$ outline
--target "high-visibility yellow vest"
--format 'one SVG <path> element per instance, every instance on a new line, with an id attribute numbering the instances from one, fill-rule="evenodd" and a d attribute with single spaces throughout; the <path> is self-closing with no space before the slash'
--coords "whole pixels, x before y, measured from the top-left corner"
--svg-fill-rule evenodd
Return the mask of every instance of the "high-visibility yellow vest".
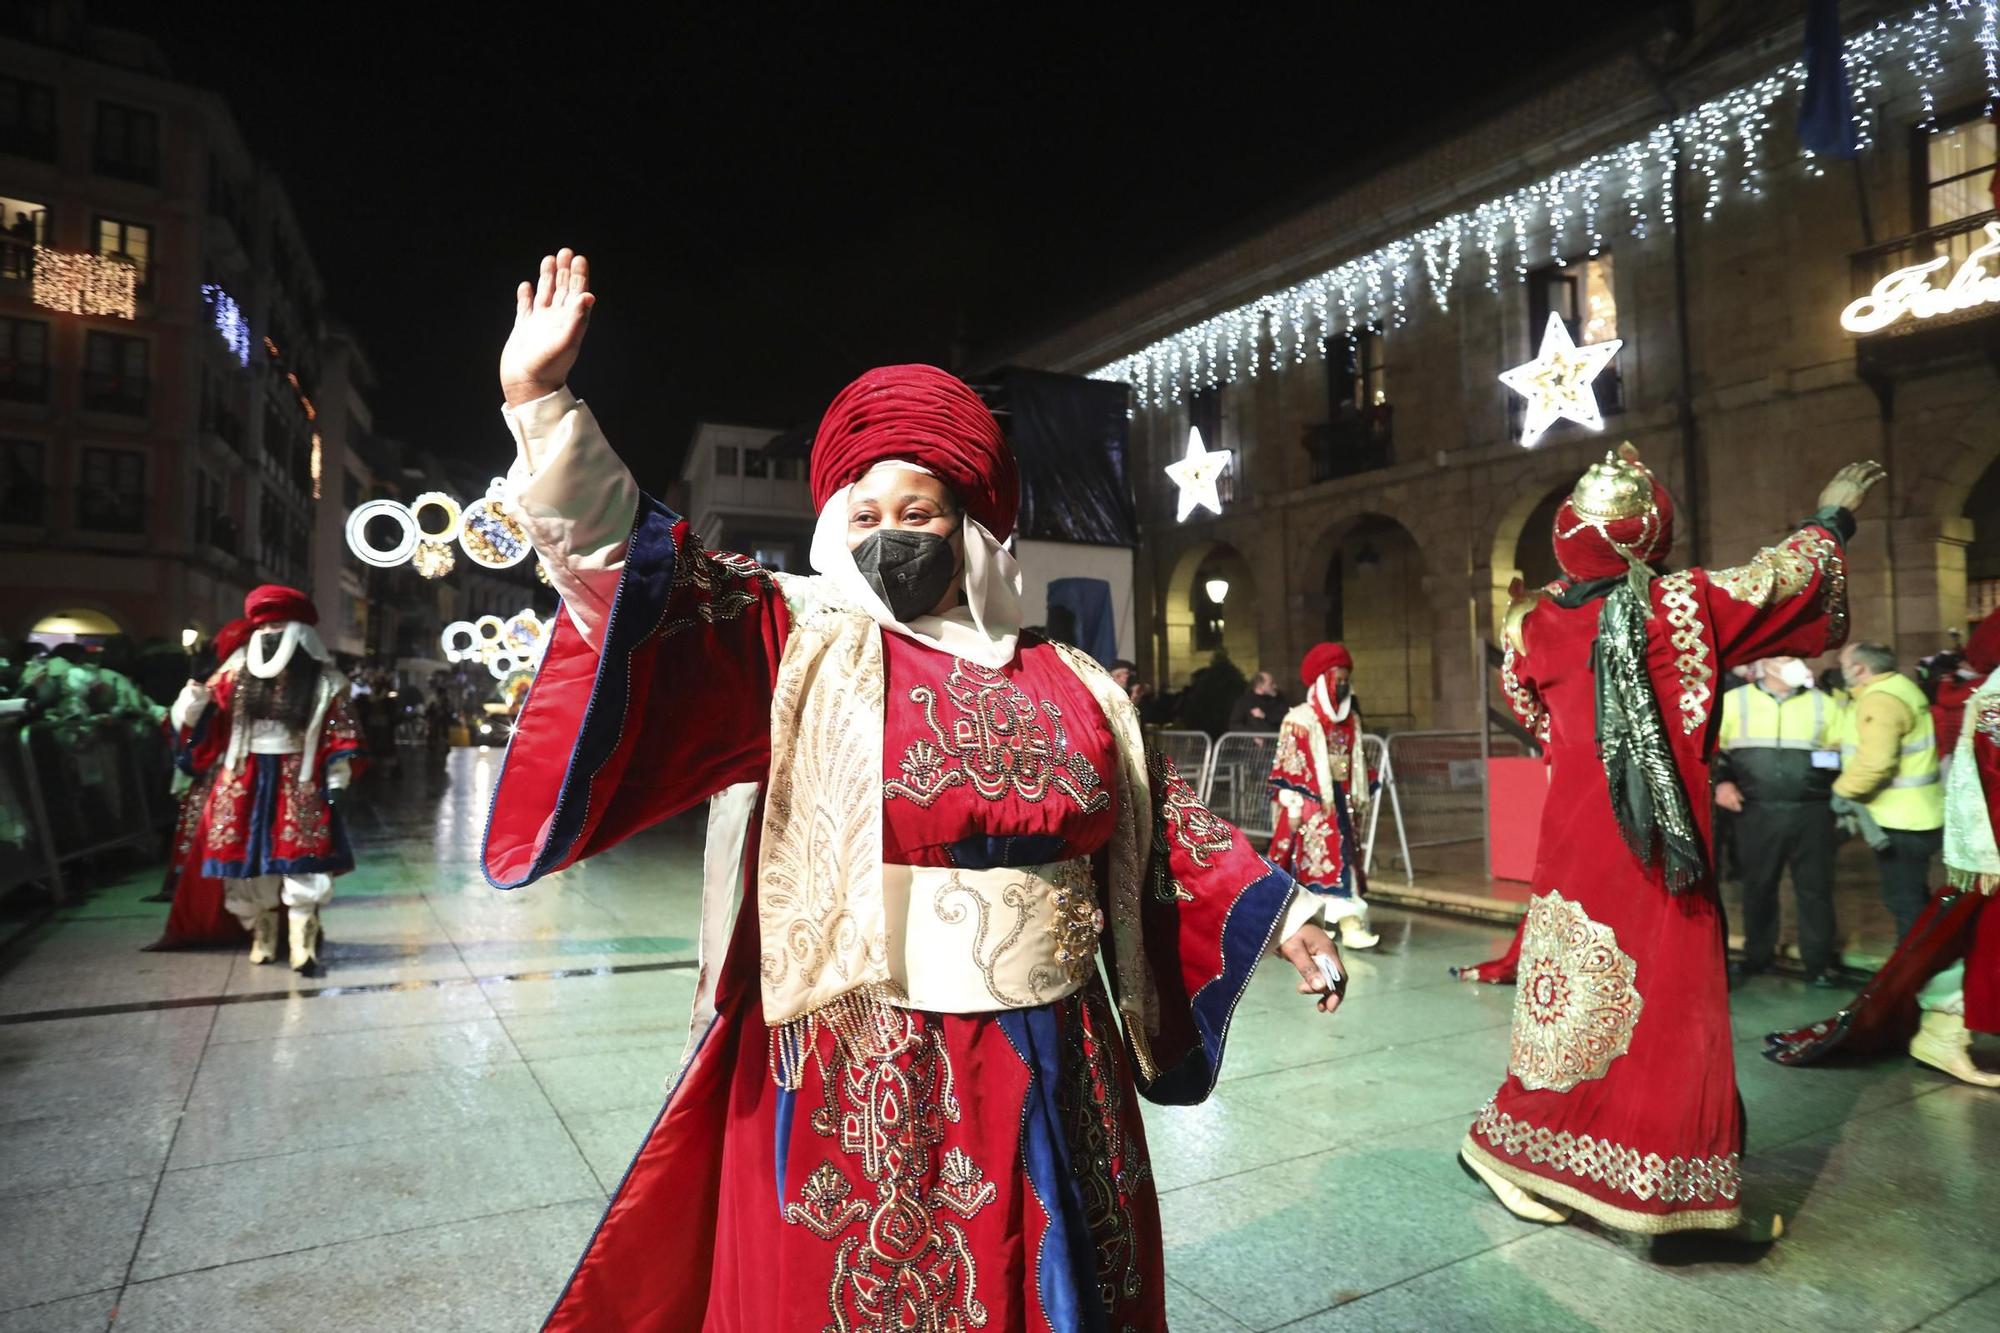
<path id="1" fill-rule="evenodd" d="M 1812 751 L 1827 748 L 1829 731 L 1838 711 L 1826 694 L 1816 689 L 1797 690 L 1781 701 L 1754 683 L 1725 693 L 1719 742 L 1722 749 L 1765 748 Z"/>
<path id="2" fill-rule="evenodd" d="M 1866 804 L 1870 814 L 1884 828 L 1919 831 L 1943 827 L 1944 801 L 1934 725 L 1927 698 L 1913 681 L 1898 672 L 1871 681 L 1857 691 L 1836 722 L 1838 744 L 1845 763 L 1859 751 L 1857 719 L 1862 701 L 1873 692 L 1885 692 L 1906 705 L 1916 723 L 1903 739 L 1896 776 Z"/>

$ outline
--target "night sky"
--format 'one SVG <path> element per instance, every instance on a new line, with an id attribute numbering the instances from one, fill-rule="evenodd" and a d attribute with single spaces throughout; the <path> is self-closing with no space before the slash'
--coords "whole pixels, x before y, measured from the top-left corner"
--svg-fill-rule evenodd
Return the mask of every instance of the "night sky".
<path id="1" fill-rule="evenodd" d="M 664 483 L 698 417 L 782 426 L 810 423 L 839 385 L 869 364 L 920 359 L 984 370 L 988 356 L 1331 191 L 1343 181 L 1476 118 L 1499 97 L 1571 69 L 1632 36 L 1586 17 L 1630 8 L 1576 5 L 1320 5 L 1318 15 L 1221 5 L 1197 22 L 1163 9 L 1137 24 L 1027 6 L 824 6 L 808 17 L 748 4 L 652 8 L 549 5 L 531 12 L 481 5 L 227 7 L 227 33 L 152 2 L 93 6 L 101 19 L 154 35 L 180 77 L 224 94 L 258 155 L 279 167 L 328 290 L 329 311 L 358 330 L 382 378 L 373 400 L 380 430 L 464 458 L 506 459 L 493 367 L 508 325 L 512 287 L 546 250 L 568 243 L 591 255 L 600 303 L 575 381 L 645 484 Z"/>

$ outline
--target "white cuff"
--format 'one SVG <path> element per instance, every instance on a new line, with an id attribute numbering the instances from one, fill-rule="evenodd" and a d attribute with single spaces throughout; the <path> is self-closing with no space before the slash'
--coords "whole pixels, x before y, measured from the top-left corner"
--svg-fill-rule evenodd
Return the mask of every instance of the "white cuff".
<path id="1" fill-rule="evenodd" d="M 517 444 L 517 456 L 506 481 L 507 492 L 575 626 L 594 649 L 598 647 L 622 573 L 627 544 L 641 496 L 635 480 L 605 438 L 589 408 L 565 388 L 515 408 L 503 408 L 503 417 Z"/>
<path id="2" fill-rule="evenodd" d="M 1306 924 L 1325 926 L 1324 905 L 1317 894 L 1295 885 L 1292 899 L 1281 921 L 1279 929 L 1275 935 L 1274 945 L 1288 939 Z"/>
<path id="3" fill-rule="evenodd" d="M 191 679 L 187 681 L 171 708 L 169 715 L 171 723 L 176 730 L 184 730 L 192 727 L 211 703 L 211 693 L 203 683 Z"/>

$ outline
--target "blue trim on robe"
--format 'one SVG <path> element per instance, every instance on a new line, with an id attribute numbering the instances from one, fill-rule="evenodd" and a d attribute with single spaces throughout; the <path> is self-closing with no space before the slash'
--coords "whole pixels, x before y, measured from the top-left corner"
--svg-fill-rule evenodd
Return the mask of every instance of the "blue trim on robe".
<path id="1" fill-rule="evenodd" d="M 1240 892 L 1226 917 L 1221 941 L 1222 971 L 1198 989 L 1191 1001 L 1191 1015 L 1201 1045 L 1151 1083 L 1140 1081 L 1140 1090 L 1147 1099 L 1159 1104 L 1186 1105 L 1202 1102 L 1213 1090 L 1221 1068 L 1229 1023 L 1251 975 L 1272 944 L 1271 938 L 1291 900 L 1295 882 L 1292 876 L 1266 859 L 1266 873 Z"/>
<path id="2" fill-rule="evenodd" d="M 797 1092 L 781 1085 L 777 1089 L 777 1097 L 774 1108 L 774 1168 L 777 1204 L 780 1222 L 785 1219 L 788 1155 L 797 1098 Z"/>
<path id="3" fill-rule="evenodd" d="M 283 760 L 289 756 L 253 754 L 246 756 L 254 785 L 251 801 L 249 830 L 245 842 L 245 858 L 237 860 L 204 859 L 202 873 L 210 878 L 247 879 L 263 876 L 323 873 L 338 874 L 354 869 L 354 859 L 339 809 L 329 806 L 329 839 L 332 849 L 328 856 L 283 858 L 271 856 L 271 826 L 275 818 Z"/>
<path id="4" fill-rule="evenodd" d="M 949 864 L 960 869 L 982 869 L 1044 865 L 1059 860 L 1066 843 L 1060 835 L 980 835 L 974 834 L 947 845 L 945 851 Z"/>
<path id="5" fill-rule="evenodd" d="M 591 692 L 543 840 L 525 875 L 507 884 L 492 877 L 483 851 L 480 860 L 482 873 L 492 887 L 506 891 L 534 881 L 565 862 L 584 833 L 590 805 L 590 787 L 597 774 L 616 752 L 625 732 L 630 688 L 630 658 L 656 631 L 671 596 L 676 566 L 674 527 L 681 517 L 655 498 L 642 492 L 622 573 L 606 623 Z M 489 802 L 487 834 L 481 847 L 491 840 L 491 822 L 503 788 L 513 745 L 511 739 Z M 533 684 L 521 715 L 533 706 Z"/>
<path id="6" fill-rule="evenodd" d="M 997 1012 L 993 1017 L 1030 1072 L 1022 1113 L 1022 1161 L 1031 1187 L 1049 1222 L 1036 1254 L 1036 1278 L 1042 1312 L 1054 1333 L 1103 1333 L 1108 1323 L 1097 1281 L 1095 1240 L 1090 1232 L 1060 1115 L 1057 1090 L 1061 1081 L 1062 1041 L 1055 1003 Z M 1080 997 L 1056 1003 L 1081 1003 Z"/>
<path id="7" fill-rule="evenodd" d="M 1267 788 L 1273 800 L 1280 791 L 1291 791 L 1319 805 L 1323 802 L 1318 790 L 1308 788 L 1286 780 L 1273 778 L 1267 780 Z"/>

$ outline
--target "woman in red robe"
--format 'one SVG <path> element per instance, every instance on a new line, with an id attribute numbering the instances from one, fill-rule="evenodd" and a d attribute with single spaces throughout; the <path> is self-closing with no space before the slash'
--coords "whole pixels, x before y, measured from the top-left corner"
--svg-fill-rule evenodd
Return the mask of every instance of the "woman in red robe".
<path id="1" fill-rule="evenodd" d="M 1820 511 L 1783 542 L 1736 569 L 1654 574 L 1672 544 L 1672 501 L 1629 446 L 1589 470 L 1557 512 L 1553 542 L 1565 579 L 1509 614 L 1502 676 L 1514 709 L 1545 746 L 1551 782 L 1520 946 L 1508 1076 L 1464 1139 L 1460 1157 L 1517 1215 L 1554 1223 L 1577 1209 L 1612 1227 L 1643 1233 L 1737 1227 L 1743 1118 L 1734 1078 L 1721 917 L 1709 852 L 1708 762 L 1713 742 L 1716 673 L 1770 655 L 1814 656 L 1843 641 L 1847 618 L 1842 553 L 1856 506 L 1881 473 L 1872 463 L 1845 469 L 1822 493 Z"/>
<path id="2" fill-rule="evenodd" d="M 711 809 L 694 1029 L 682 1072 L 547 1324 L 561 1330 L 1165 1328 L 1158 1212 L 1135 1097 L 1198 1102 L 1213 1088 L 1234 1003 L 1275 940 L 1323 1011 L 1338 1004 L 1337 954 L 1292 881 L 1206 810 L 1166 762 L 1148 762 L 1129 698 L 1092 661 L 1019 631 L 1018 573 L 1004 547 L 1019 501 L 1013 459 L 991 415 L 963 383 L 927 366 L 870 371 L 834 399 L 814 441 L 815 578 L 776 574 L 745 558 L 704 551 L 684 519 L 642 493 L 566 383 L 592 302 L 584 260 L 562 251 L 523 289 L 501 376 L 519 455 L 508 482 L 512 503 L 566 602 L 510 744 L 489 820 L 483 867 L 496 887 L 517 888 L 707 798 Z"/>

